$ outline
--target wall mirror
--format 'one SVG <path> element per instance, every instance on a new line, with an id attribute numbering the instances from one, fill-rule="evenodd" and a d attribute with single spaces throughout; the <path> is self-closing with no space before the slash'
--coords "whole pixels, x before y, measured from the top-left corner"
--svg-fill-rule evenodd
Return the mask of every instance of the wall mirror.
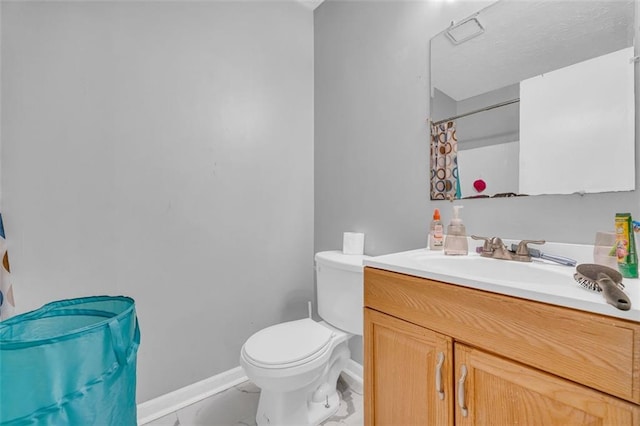
<path id="1" fill-rule="evenodd" d="M 430 40 L 431 87 L 430 93 L 431 117 L 431 199 L 449 199 L 525 195 L 586 193 L 635 190 L 635 70 L 638 60 L 634 40 L 639 38 L 637 0 L 585 1 L 533 0 L 527 2 L 500 0 L 468 18 L 453 24 Z"/>

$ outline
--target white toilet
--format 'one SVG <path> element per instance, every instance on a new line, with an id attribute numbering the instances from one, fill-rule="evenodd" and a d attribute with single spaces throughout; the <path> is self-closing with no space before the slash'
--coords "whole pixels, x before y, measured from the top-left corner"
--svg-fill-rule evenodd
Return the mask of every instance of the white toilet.
<path id="1" fill-rule="evenodd" d="M 261 389 L 256 421 L 258 425 L 278 425 L 315 426 L 335 413 L 340 405 L 340 397 L 336 390 L 337 379 L 351 357 L 347 341 L 354 335 L 362 335 L 363 323 L 363 260 L 367 255 L 346 255 L 338 250 L 316 253 L 317 300 L 319 316 L 325 321 L 317 322 L 309 318 L 278 324 L 259 331 L 250 337 L 242 347 L 240 361 L 247 377 Z"/>

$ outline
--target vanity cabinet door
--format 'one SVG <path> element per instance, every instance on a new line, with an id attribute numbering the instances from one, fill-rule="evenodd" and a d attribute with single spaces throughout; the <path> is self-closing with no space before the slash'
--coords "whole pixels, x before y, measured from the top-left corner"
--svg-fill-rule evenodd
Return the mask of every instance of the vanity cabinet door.
<path id="1" fill-rule="evenodd" d="M 453 425 L 452 339 L 419 326 L 370 309 L 365 309 L 364 347 L 365 355 L 365 424 L 370 426 L 397 425 Z"/>
<path id="2" fill-rule="evenodd" d="M 523 365 L 456 342 L 455 351 L 456 425 L 605 425 L 628 426 L 640 424 L 640 407 L 594 390 Z"/>

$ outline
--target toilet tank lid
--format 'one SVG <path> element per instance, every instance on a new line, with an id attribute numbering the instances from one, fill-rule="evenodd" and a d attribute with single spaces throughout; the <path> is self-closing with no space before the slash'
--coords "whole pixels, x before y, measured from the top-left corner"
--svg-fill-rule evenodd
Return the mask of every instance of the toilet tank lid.
<path id="1" fill-rule="evenodd" d="M 316 253 L 315 258 L 316 265 L 323 265 L 355 272 L 362 272 L 363 268 L 363 260 L 370 258 L 370 256 L 364 255 L 359 255 L 345 254 L 340 251 L 337 250 L 333 251 L 325 251 Z"/>

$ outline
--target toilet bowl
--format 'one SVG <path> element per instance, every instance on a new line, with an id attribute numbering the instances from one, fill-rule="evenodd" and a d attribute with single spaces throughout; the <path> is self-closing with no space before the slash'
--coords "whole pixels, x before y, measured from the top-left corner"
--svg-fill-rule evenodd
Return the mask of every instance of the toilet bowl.
<path id="1" fill-rule="evenodd" d="M 362 255 L 345 255 L 337 251 L 316 253 L 316 265 L 318 313 L 323 320 L 318 322 L 308 318 L 283 323 L 268 327 L 255 333 L 246 341 L 241 350 L 240 363 L 248 378 L 261 389 L 256 419 L 257 425 L 280 425 L 313 426 L 317 425 L 335 413 L 339 407 L 340 396 L 336 389 L 337 379 L 350 358 L 348 342 L 352 335 L 362 335 L 363 279 Z"/>

